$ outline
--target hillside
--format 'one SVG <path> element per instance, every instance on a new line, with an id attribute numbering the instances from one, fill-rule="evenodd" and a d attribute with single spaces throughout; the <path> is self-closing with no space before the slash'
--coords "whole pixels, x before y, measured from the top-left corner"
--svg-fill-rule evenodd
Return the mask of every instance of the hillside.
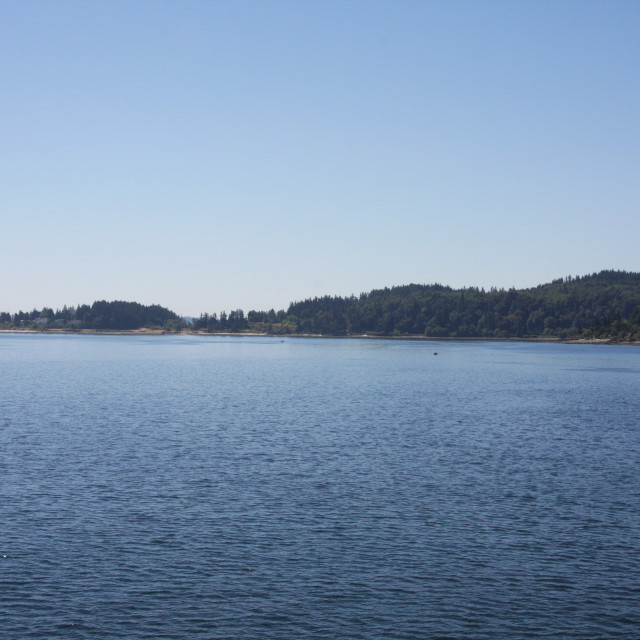
<path id="1" fill-rule="evenodd" d="M 189 326 L 191 330 L 210 332 L 262 332 L 272 334 L 407 336 L 470 338 L 523 338 L 527 337 L 609 339 L 613 341 L 640 341 L 640 273 L 609 270 L 581 277 L 569 277 L 528 289 L 479 289 L 475 287 L 456 289 L 438 284 L 424 285 L 412 284 L 377 290 L 350 297 L 327 296 L 291 303 L 286 311 L 249 311 L 247 315 L 240 309 L 218 314 L 204 313 Z M 90 306 L 65 307 L 61 310 L 46 308 L 29 312 L 0 313 L 0 329 L 125 331 L 149 328 L 176 331 L 187 328 L 187 323 L 172 311 L 158 305 L 145 306 L 135 302 L 97 301 Z"/>
<path id="2" fill-rule="evenodd" d="M 46 307 L 39 311 L 8 313 L 0 313 L 0 327 L 6 329 L 73 330 L 124 331 L 146 328 L 173 330 L 179 330 L 184 324 L 178 314 L 158 305 L 147 306 L 134 302 L 115 301 L 109 302 L 103 300 L 94 302 L 91 306 L 85 304 L 74 307 L 65 307 L 61 310 L 54 310 Z"/>
<path id="3" fill-rule="evenodd" d="M 261 328 L 278 333 L 305 333 L 329 335 L 347 335 L 364 334 L 387 336 L 416 335 L 431 337 L 475 337 L 518 338 L 538 336 L 565 338 L 573 336 L 591 338 L 607 337 L 617 340 L 640 340 L 640 274 L 620 271 L 603 271 L 589 276 L 560 279 L 531 289 L 488 290 L 474 288 L 454 289 L 439 284 L 427 285 L 413 284 L 377 290 L 346 298 L 326 296 L 292 303 L 286 312 L 249 312 L 248 318 L 254 329 Z"/>

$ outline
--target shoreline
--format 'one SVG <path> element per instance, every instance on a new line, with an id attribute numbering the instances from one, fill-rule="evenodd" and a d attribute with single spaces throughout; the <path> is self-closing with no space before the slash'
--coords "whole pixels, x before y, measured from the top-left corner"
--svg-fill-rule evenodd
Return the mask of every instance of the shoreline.
<path id="1" fill-rule="evenodd" d="M 77 335 L 111 335 L 134 336 L 175 336 L 182 335 L 212 337 L 216 336 L 235 337 L 300 338 L 351 339 L 396 340 L 428 341 L 436 342 L 461 341 L 477 342 L 481 341 L 494 342 L 518 342 L 541 343 L 640 346 L 640 341 L 618 341 L 607 338 L 572 338 L 564 339 L 552 336 L 510 337 L 434 337 L 419 335 L 385 336 L 366 334 L 342 335 L 343 336 L 316 334 L 272 334 L 264 332 L 216 332 L 210 333 L 202 331 L 169 331 L 161 329 L 147 329 L 143 328 L 131 330 L 104 330 L 82 329 L 77 330 L 55 329 L 0 329 L 0 334 Z"/>

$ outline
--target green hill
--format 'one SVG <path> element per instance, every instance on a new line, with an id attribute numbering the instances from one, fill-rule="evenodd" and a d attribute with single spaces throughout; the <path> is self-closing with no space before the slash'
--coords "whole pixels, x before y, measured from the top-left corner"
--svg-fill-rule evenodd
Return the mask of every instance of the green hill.
<path id="1" fill-rule="evenodd" d="M 54 311 L 46 307 L 39 311 L 21 312 L 14 314 L 0 313 L 0 326 L 4 328 L 15 328 L 47 330 L 53 329 L 114 331 L 133 330 L 145 328 L 172 330 L 180 329 L 184 323 L 178 315 L 171 311 L 158 305 L 147 306 L 134 302 L 115 301 L 109 302 L 103 300 L 94 302 L 91 306 L 85 304 L 77 307 L 65 307 L 61 310 Z"/>
<path id="2" fill-rule="evenodd" d="M 538 336 L 565 338 L 571 337 L 610 338 L 617 340 L 640 340 L 640 274 L 610 270 L 582 277 L 568 277 L 529 289 L 489 290 L 474 288 L 454 289 L 439 284 L 427 285 L 413 284 L 377 290 L 346 298 L 326 296 L 292 303 L 280 319 L 263 312 L 249 312 L 248 317 L 254 329 L 260 326 L 276 333 L 308 333 L 328 335 L 345 335 L 364 334 L 387 336 L 418 335 L 430 337 L 477 337 L 518 338 Z"/>
<path id="3" fill-rule="evenodd" d="M 210 332 L 238 332 L 251 331 L 278 334 L 314 334 L 340 336 L 352 335 L 449 337 L 460 338 L 525 338 L 529 337 L 566 338 L 602 338 L 617 341 L 640 341 L 640 273 L 608 270 L 581 277 L 562 278 L 530 289 L 479 289 L 475 287 L 456 289 L 438 284 L 425 285 L 413 284 L 376 290 L 351 297 L 326 296 L 291 303 L 286 311 L 249 311 L 247 315 L 240 309 L 218 315 L 205 313 L 193 322 L 191 329 Z M 0 312 L 0 328 L 110 331 L 149 328 L 178 331 L 187 324 L 173 312 L 158 305 L 145 306 L 135 302 L 97 301 L 90 306 L 67 307 L 54 311 L 48 308 L 13 314 Z"/>

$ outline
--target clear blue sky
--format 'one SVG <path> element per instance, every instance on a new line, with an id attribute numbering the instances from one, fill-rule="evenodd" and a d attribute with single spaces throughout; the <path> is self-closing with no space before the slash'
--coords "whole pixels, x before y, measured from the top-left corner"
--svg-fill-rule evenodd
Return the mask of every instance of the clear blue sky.
<path id="1" fill-rule="evenodd" d="M 326 294 L 348 295 L 392 285 L 438 282 L 452 286 L 529 287 L 566 275 L 581 275 L 606 268 L 640 271 L 640 2 L 598 1 L 266 1 L 0 1 L 0 312 L 118 299 L 158 303 L 186 315 L 234 309 L 286 308 L 290 301 Z"/>

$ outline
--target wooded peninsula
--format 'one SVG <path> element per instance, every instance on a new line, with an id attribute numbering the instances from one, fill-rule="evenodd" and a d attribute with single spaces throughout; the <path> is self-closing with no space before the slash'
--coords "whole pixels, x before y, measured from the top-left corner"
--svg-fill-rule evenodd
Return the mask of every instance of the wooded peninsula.
<path id="1" fill-rule="evenodd" d="M 69 332 L 100 332 L 150 330 L 170 332 L 227 333 L 258 333 L 272 335 L 303 335 L 391 337 L 604 340 L 612 342 L 640 342 L 640 273 L 606 270 L 586 276 L 569 276 L 529 289 L 481 289 L 474 287 L 455 289 L 439 284 L 424 285 L 412 284 L 381 289 L 348 297 L 326 296 L 291 303 L 287 310 L 251 311 L 235 310 L 201 314 L 198 318 L 188 320 L 159 305 L 146 306 L 135 302 L 101 301 L 56 310 L 45 308 L 28 312 L 0 313 L 0 329 Z"/>

